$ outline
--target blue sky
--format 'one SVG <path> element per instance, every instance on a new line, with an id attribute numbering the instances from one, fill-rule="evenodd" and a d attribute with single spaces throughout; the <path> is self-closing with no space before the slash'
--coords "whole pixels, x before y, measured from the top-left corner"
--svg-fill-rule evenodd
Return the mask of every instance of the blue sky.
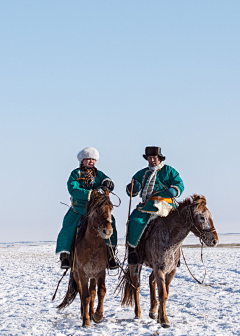
<path id="1" fill-rule="evenodd" d="M 142 157 L 145 146 L 154 145 L 160 146 L 166 158 L 166 163 L 176 168 L 184 180 L 185 188 L 182 199 L 196 192 L 205 195 L 218 232 L 240 232 L 238 204 L 239 189 L 240 101 L 239 87 L 240 77 L 240 1 L 234 1 L 41 1 L 5 1 L 0 3 L 0 91 L 1 193 L 1 242 L 36 240 L 55 240 L 67 208 L 59 202 L 69 203 L 66 182 L 71 171 L 78 166 L 76 155 L 83 147 L 94 146 L 99 150 L 101 156 L 96 166 L 112 178 L 116 186 L 115 191 L 122 199 L 121 207 L 114 210 L 120 238 L 124 236 L 129 200 L 125 193 L 125 187 L 135 172 L 145 166 L 146 162 Z"/>

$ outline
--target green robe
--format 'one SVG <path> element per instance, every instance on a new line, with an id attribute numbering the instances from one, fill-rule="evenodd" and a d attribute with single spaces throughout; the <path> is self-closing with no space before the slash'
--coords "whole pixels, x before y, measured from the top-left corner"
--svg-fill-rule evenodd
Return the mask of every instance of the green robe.
<path id="1" fill-rule="evenodd" d="M 172 167 L 167 165 L 162 165 L 164 166 L 157 171 L 156 178 L 152 193 L 152 196 L 157 197 L 165 198 L 164 202 L 160 202 L 156 200 L 149 199 L 143 203 L 138 204 L 137 208 L 133 210 L 130 216 L 130 220 L 128 230 L 128 236 L 127 243 L 132 247 L 136 247 L 147 225 L 151 219 L 157 216 L 166 216 L 173 205 L 171 200 L 165 191 L 171 187 L 175 188 L 177 191 L 177 198 L 181 195 L 184 189 L 183 182 L 178 172 Z M 141 196 L 146 183 L 147 183 L 148 179 L 152 172 L 149 168 L 144 168 L 136 173 L 132 178 L 137 181 L 141 184 L 141 189 L 140 196 Z M 130 197 L 130 191 L 127 187 L 127 193 Z M 138 195 L 138 192 L 132 195 L 134 197 Z"/>
<path id="2" fill-rule="evenodd" d="M 77 225 L 82 215 L 86 214 L 85 208 L 89 199 L 90 195 L 90 189 L 96 189 L 101 186 L 104 180 L 109 179 L 104 173 L 98 170 L 97 171 L 94 182 L 92 187 L 85 187 L 83 180 L 77 180 L 80 176 L 80 168 L 76 168 L 78 169 L 73 170 L 68 180 L 67 185 L 68 191 L 71 196 L 72 204 L 72 208 L 69 209 L 64 218 L 62 228 L 59 233 L 57 240 L 56 253 L 65 252 L 70 252 L 71 246 L 75 232 L 76 232 Z M 114 215 L 112 219 L 113 234 L 111 237 L 111 242 L 112 246 L 117 246 L 117 234 Z M 106 241 L 107 245 L 110 242 Z"/>

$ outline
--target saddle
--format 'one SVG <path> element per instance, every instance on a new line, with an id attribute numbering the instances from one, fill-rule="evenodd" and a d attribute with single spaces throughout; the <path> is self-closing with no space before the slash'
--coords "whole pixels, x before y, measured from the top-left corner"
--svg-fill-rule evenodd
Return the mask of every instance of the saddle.
<path id="1" fill-rule="evenodd" d="M 84 218 L 86 217 L 82 216 L 81 217 L 78 223 L 74 236 L 72 243 L 69 258 L 68 256 L 71 270 L 73 269 L 74 256 L 75 252 L 75 247 L 78 239 L 79 239 L 84 235 L 86 231 L 86 227 Z"/>

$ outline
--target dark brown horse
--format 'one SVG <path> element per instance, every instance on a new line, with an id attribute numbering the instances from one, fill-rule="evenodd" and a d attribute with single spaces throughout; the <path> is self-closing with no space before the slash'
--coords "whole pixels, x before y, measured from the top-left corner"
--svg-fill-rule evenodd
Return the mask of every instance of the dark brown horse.
<path id="1" fill-rule="evenodd" d="M 70 277 L 68 290 L 63 301 L 57 308 L 62 309 L 69 305 L 74 299 L 79 292 L 80 296 L 81 302 L 82 326 L 85 327 L 90 326 L 90 320 L 92 319 L 97 323 L 102 322 L 103 316 L 103 303 L 106 291 L 105 282 L 105 278 L 106 274 L 105 270 L 107 265 L 107 249 L 105 239 L 109 239 L 113 233 L 111 212 L 113 206 L 109 198 L 109 193 L 107 189 L 104 194 L 93 189 L 91 196 L 91 198 L 87 205 L 86 210 L 85 221 L 83 221 L 78 237 L 75 244 L 75 255 L 73 263 L 73 277 Z M 96 284 L 98 288 L 98 305 L 96 310 L 94 313 L 94 304 L 96 293 Z"/>
<path id="2" fill-rule="evenodd" d="M 204 196 L 194 195 L 190 198 L 186 198 L 183 202 L 179 203 L 177 210 L 172 210 L 167 217 L 158 217 L 148 238 L 145 243 L 145 251 L 142 262 L 153 270 L 149 278 L 150 292 L 150 308 L 149 317 L 156 319 L 162 326 L 166 328 L 170 326 L 166 312 L 166 302 L 168 297 L 170 284 L 176 272 L 176 267 L 180 257 L 180 248 L 183 241 L 190 231 L 208 246 L 216 246 L 218 242 L 218 238 L 217 233 L 214 227 L 211 214 L 206 206 L 206 200 Z M 135 318 L 141 318 L 141 311 L 139 298 L 141 265 L 138 265 L 136 272 L 136 265 L 129 265 L 129 275 L 132 281 L 132 285 L 123 276 L 124 290 L 122 304 L 132 305 L 135 302 Z M 158 288 L 158 293 L 159 305 L 157 311 L 156 284 Z"/>

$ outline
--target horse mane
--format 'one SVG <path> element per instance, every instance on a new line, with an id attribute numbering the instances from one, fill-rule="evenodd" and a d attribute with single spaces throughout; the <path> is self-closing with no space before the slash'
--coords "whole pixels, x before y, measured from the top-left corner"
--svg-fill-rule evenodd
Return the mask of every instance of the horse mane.
<path id="1" fill-rule="evenodd" d="M 113 206 L 112 202 L 111 202 L 109 197 L 109 193 L 101 193 L 93 189 L 91 197 L 89 201 L 86 206 L 86 215 L 84 215 L 88 218 L 92 218 L 95 214 L 96 210 L 99 210 L 100 213 L 103 212 L 103 208 L 106 206 L 109 206 L 112 211 Z"/>
<path id="2" fill-rule="evenodd" d="M 179 204 L 178 209 L 178 211 L 180 211 L 185 207 L 191 205 L 194 207 L 194 212 L 197 213 L 202 213 L 206 211 L 207 209 L 206 204 L 206 200 L 205 196 L 201 195 L 193 194 L 193 195 L 189 197 L 178 203 Z M 171 210 L 174 211 L 174 210 L 175 209 Z"/>
<path id="3" fill-rule="evenodd" d="M 86 206 L 86 214 L 81 217 L 81 226 L 78 232 L 76 243 L 77 246 L 79 242 L 82 238 L 83 238 L 86 232 L 89 219 L 93 218 L 95 214 L 97 209 L 98 209 L 100 213 L 103 211 L 104 206 L 109 206 L 112 211 L 113 205 L 109 198 L 109 194 L 97 192 L 96 190 L 91 191 L 93 192 L 92 196 L 88 202 Z"/>

